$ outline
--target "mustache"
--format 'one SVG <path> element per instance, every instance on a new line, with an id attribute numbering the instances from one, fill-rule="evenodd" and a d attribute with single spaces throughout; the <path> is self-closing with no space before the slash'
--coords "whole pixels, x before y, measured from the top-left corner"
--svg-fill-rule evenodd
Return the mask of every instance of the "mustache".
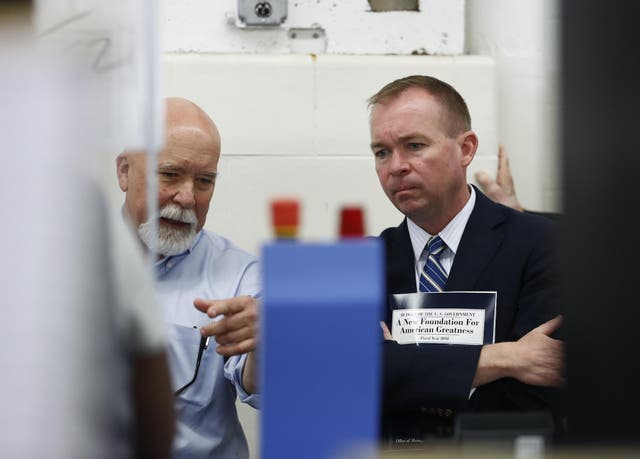
<path id="1" fill-rule="evenodd" d="M 192 209 L 185 209 L 176 204 L 167 204 L 160 210 L 159 215 L 161 218 L 165 218 L 193 225 L 197 225 L 197 219 L 195 211 Z"/>

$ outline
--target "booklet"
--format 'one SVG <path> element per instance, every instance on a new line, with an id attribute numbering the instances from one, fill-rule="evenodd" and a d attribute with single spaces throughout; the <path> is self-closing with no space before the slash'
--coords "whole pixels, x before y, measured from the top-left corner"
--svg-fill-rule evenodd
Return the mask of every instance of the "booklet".
<path id="1" fill-rule="evenodd" d="M 495 325 L 497 292 L 446 292 L 398 294 L 391 295 L 389 299 L 392 310 L 392 335 L 394 340 L 401 344 L 453 344 L 474 345 L 493 344 L 495 339 Z"/>

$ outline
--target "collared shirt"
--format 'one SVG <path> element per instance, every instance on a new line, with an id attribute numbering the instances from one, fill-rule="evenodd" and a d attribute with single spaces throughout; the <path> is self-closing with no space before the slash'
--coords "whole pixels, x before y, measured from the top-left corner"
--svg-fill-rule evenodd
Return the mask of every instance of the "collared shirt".
<path id="1" fill-rule="evenodd" d="M 460 211 L 445 227 L 439 234 L 447 247 L 442 253 L 439 259 L 442 266 L 448 275 L 452 266 L 458 246 L 467 223 L 475 205 L 476 197 L 474 187 L 469 187 L 470 191 L 470 197 L 465 205 Z M 424 250 L 429 239 L 433 236 L 413 222 L 411 219 L 407 218 L 408 229 L 410 238 L 414 253 L 416 281 L 416 292 L 418 289 L 420 274 L 427 260 Z"/>
<path id="2" fill-rule="evenodd" d="M 212 299 L 225 299 L 241 295 L 260 296 L 259 266 L 254 257 L 238 248 L 226 239 L 203 229 L 198 234 L 192 246 L 184 253 L 162 259 L 155 264 L 158 298 L 163 308 L 165 320 L 169 325 L 169 362 L 174 391 L 193 379 L 200 340 L 199 328 L 212 320 L 195 308 L 193 302 L 195 298 Z M 214 457 L 218 459 L 248 458 L 247 442 L 238 419 L 235 405 L 236 391 L 242 401 L 257 407 L 258 396 L 247 394 L 240 383 L 246 356 L 232 357 L 225 363 L 223 357 L 215 352 L 216 343 L 212 337 L 203 353 L 196 381 L 176 398 L 177 427 L 173 447 L 173 458 L 197 458 Z"/>
<path id="3" fill-rule="evenodd" d="M 447 247 L 440 256 L 439 260 L 448 275 L 449 275 L 457 250 L 465 228 L 475 205 L 476 197 L 475 191 L 473 187 L 469 185 L 470 193 L 470 197 L 465 205 L 460 211 L 445 227 L 439 234 L 441 238 L 445 243 Z M 420 227 L 407 217 L 408 229 L 414 253 L 416 280 L 416 291 L 420 290 L 418 289 L 420 274 L 427 260 L 424 250 L 429 239 L 433 236 Z M 476 388 L 472 387 L 470 391 L 469 398 L 473 394 Z"/>

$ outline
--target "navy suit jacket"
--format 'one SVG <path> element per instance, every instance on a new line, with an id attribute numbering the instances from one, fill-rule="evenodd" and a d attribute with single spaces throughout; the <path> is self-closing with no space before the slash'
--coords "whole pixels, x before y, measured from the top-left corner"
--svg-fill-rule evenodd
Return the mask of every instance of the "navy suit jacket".
<path id="1" fill-rule="evenodd" d="M 444 290 L 455 291 L 497 291 L 496 327 L 495 342 L 516 340 L 557 314 L 554 265 L 553 222 L 542 217 L 521 213 L 493 202 L 476 189 L 476 203 L 464 231 Z M 408 438 L 443 433 L 432 431 L 436 424 L 425 415 L 439 408 L 438 412 L 463 411 L 533 410 L 552 409 L 557 402 L 558 390 L 528 386 L 508 377 L 479 387 L 469 400 L 469 394 L 477 366 L 481 347 L 465 345 L 399 345 L 394 342 L 385 342 L 383 372 L 383 438 Z M 405 219 L 398 227 L 386 229 L 381 235 L 386 247 L 386 280 L 388 293 L 416 293 L 415 259 Z M 391 310 L 387 305 L 386 322 L 391 326 Z"/>

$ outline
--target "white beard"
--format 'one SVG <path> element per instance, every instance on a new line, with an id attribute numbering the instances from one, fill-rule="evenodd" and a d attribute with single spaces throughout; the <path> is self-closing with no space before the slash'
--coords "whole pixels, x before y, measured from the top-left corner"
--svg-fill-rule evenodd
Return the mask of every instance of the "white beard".
<path id="1" fill-rule="evenodd" d="M 171 203 L 164 206 L 160 211 L 160 217 L 166 218 L 183 222 L 190 224 L 190 228 L 183 230 L 169 227 L 160 223 L 158 224 L 157 247 L 157 253 L 164 256 L 170 256 L 177 255 L 187 250 L 192 244 L 196 235 L 197 218 L 194 209 L 184 209 L 176 204 Z M 149 222 L 145 222 L 138 227 L 137 232 L 140 238 L 147 247 L 150 248 L 154 236 L 151 231 Z"/>

